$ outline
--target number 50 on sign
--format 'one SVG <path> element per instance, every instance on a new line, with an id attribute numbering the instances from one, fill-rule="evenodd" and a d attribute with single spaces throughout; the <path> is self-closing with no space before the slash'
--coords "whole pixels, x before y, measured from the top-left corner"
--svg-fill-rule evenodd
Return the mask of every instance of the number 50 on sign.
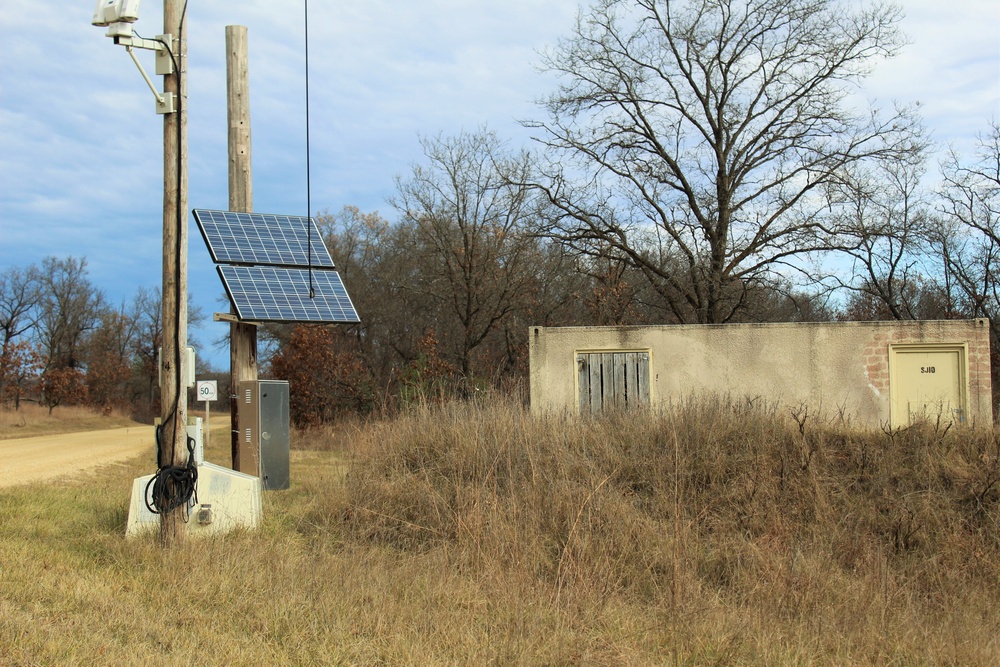
<path id="1" fill-rule="evenodd" d="M 217 400 L 217 380 L 210 380 L 208 381 L 197 381 L 196 386 L 197 400 L 204 401 L 213 401 Z"/>

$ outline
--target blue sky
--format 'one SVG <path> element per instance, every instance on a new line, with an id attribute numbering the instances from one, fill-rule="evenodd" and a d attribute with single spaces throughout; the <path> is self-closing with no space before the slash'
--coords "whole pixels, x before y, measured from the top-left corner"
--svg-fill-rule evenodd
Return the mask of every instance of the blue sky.
<path id="1" fill-rule="evenodd" d="M 91 280 L 115 302 L 132 297 L 137 287 L 159 284 L 162 223 L 162 118 L 154 113 L 153 97 L 125 51 L 90 24 L 93 0 L 5 0 L 0 25 L 0 269 L 40 262 L 46 255 L 87 257 Z M 310 3 L 312 213 L 351 205 L 393 216 L 385 200 L 394 193 L 394 179 L 422 160 L 419 136 L 450 135 L 487 125 L 515 145 L 528 144 L 529 134 L 516 120 L 542 117 L 534 101 L 553 88 L 553 80 L 536 71 L 539 51 L 569 32 L 578 6 L 577 0 L 454 0 L 331 2 Z M 306 211 L 303 13 L 301 2 L 190 0 L 187 17 L 189 56 L 189 201 L 191 208 L 227 208 L 225 25 L 246 25 L 249 37 L 255 211 L 303 215 Z M 1000 117 L 1000 3 L 995 0 L 902 0 L 906 17 L 901 26 L 912 42 L 897 59 L 879 65 L 863 94 L 881 104 L 918 102 L 934 140 L 966 151 L 991 119 Z M 217 275 L 192 220 L 189 249 L 189 289 L 205 313 L 228 310 Z M 190 334 L 218 369 L 228 367 L 228 352 L 211 349 L 211 341 L 226 330 L 212 321 Z M 135 30 L 148 38 L 162 32 L 162 2 L 145 0 Z M 153 69 L 151 53 L 138 54 L 148 72 Z"/>

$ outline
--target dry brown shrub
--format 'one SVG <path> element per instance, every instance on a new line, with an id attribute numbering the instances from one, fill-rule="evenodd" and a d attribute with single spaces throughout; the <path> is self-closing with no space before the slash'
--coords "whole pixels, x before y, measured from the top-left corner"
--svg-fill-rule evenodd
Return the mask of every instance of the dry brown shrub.
<path id="1" fill-rule="evenodd" d="M 593 420 L 564 417 L 531 418 L 516 401 L 414 406 L 396 419 L 354 420 L 294 434 L 291 489 L 264 494 L 264 519 L 259 530 L 190 541 L 187 549 L 162 551 L 153 540 L 122 538 L 131 479 L 149 471 L 147 458 L 66 484 L 10 488 L 1 496 L 0 664 L 283 664 L 709 665 L 713 664 L 824 665 L 1000 664 L 1000 590 L 996 434 L 926 428 L 868 434 L 758 401 L 698 397 L 653 415 L 624 414 Z M 229 440 L 212 438 L 210 461 L 229 457 Z"/>
<path id="2" fill-rule="evenodd" d="M 828 630 L 804 626 L 821 655 L 835 650 L 876 663 L 892 658 L 896 649 L 866 642 L 872 623 L 901 642 L 913 623 L 934 623 L 978 613 L 997 618 L 987 607 L 1000 600 L 1000 449 L 994 432 L 924 428 L 871 433 L 756 401 L 701 397 L 671 406 L 657 414 L 622 413 L 589 420 L 568 416 L 533 418 L 518 406 L 471 402 L 419 408 L 369 430 L 347 477 L 347 506 L 340 514 L 349 539 L 419 553 L 443 549 L 461 570 L 503 576 L 546 589 L 553 601 L 622 599 L 677 610 L 728 608 L 748 615 L 750 624 L 817 622 Z M 851 648 L 830 639 L 828 632 L 847 633 L 858 646 Z"/>

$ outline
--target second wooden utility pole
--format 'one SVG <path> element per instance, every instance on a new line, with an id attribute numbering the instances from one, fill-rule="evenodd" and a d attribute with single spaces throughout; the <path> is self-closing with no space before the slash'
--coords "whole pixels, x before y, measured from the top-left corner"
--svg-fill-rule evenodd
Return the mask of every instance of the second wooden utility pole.
<path id="1" fill-rule="evenodd" d="M 253 211 L 252 198 L 251 128 L 250 120 L 247 28 L 243 26 L 227 26 L 225 30 L 227 55 L 227 75 L 229 210 L 237 212 L 249 212 Z M 239 434 L 240 382 L 258 379 L 257 356 L 257 325 L 249 323 L 235 322 L 230 324 L 231 400 L 232 448 L 233 469 L 259 477 L 259 453 Z"/>

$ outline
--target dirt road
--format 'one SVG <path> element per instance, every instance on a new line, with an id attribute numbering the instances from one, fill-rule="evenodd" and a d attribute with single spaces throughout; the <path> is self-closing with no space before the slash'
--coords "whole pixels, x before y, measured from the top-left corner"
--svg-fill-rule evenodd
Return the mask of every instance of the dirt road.
<path id="1" fill-rule="evenodd" d="M 152 463 L 155 455 L 154 430 L 153 426 L 135 426 L 124 428 L 15 439 L 0 440 L 0 488 L 31 482 L 76 475 L 83 470 L 91 470 L 99 466 L 126 460 L 147 453 Z"/>

